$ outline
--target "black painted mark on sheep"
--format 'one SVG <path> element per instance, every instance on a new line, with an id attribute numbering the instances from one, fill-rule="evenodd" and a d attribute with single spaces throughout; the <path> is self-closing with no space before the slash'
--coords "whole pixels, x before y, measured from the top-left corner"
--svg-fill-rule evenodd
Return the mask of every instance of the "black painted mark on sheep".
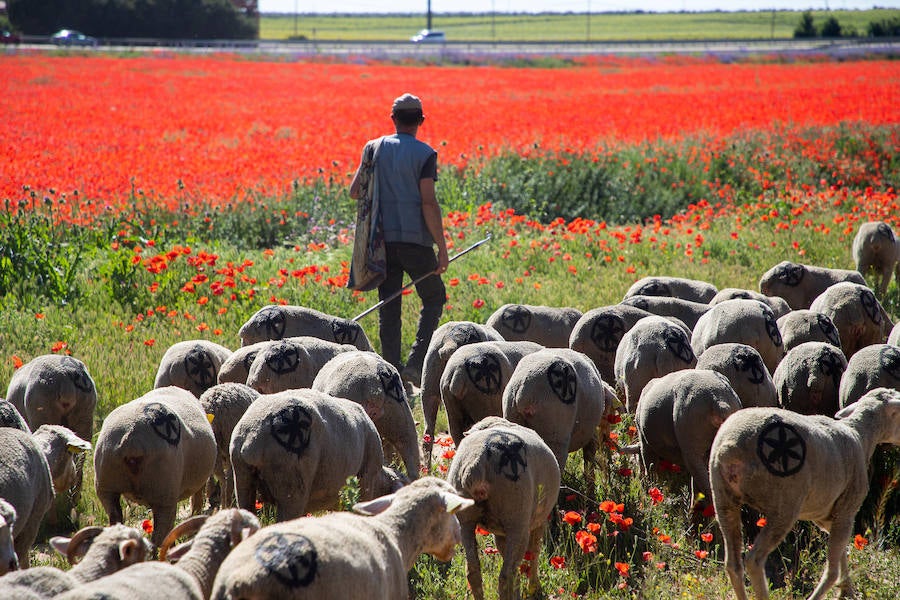
<path id="1" fill-rule="evenodd" d="M 270 416 L 270 432 L 275 441 L 286 450 L 294 454 L 301 455 L 309 445 L 311 435 L 312 415 L 306 408 L 294 405 L 285 407 Z"/>
<path id="2" fill-rule="evenodd" d="M 892 228 L 885 223 L 882 222 L 877 225 L 876 230 L 879 236 L 886 238 L 893 241 L 895 236 Z"/>
<path id="3" fill-rule="evenodd" d="M 23 420 L 13 405 L 7 401 L 0 401 L 0 427 L 9 427 L 18 428 Z"/>
<path id="4" fill-rule="evenodd" d="M 286 319 L 282 310 L 277 307 L 270 307 L 260 312 L 258 319 L 266 333 L 266 337 L 271 340 L 277 340 L 283 338 L 286 325 Z"/>
<path id="5" fill-rule="evenodd" d="M 69 356 L 64 356 L 61 360 L 62 365 L 75 387 L 83 392 L 90 393 L 94 391 L 94 386 L 92 381 L 87 373 L 83 364 L 76 359 Z"/>
<path id="6" fill-rule="evenodd" d="M 633 306 L 642 310 L 649 311 L 649 302 L 646 298 L 638 296 L 633 296 L 626 299 L 621 303 Z"/>
<path id="7" fill-rule="evenodd" d="M 872 291 L 868 289 L 861 289 L 859 296 L 860 301 L 865 312 L 871 321 L 877 325 L 881 324 L 882 318 L 877 299 Z"/>
<path id="8" fill-rule="evenodd" d="M 459 346 L 467 345 L 483 341 L 483 337 L 475 327 L 470 323 L 456 325 L 448 332 L 448 337 L 455 342 Z"/>
<path id="9" fill-rule="evenodd" d="M 836 391 L 839 386 L 841 378 L 846 367 L 836 351 L 826 347 L 822 354 L 818 357 L 818 368 L 823 375 L 831 377 Z"/>
<path id="10" fill-rule="evenodd" d="M 839 333 L 832 320 L 826 315 L 819 313 L 817 315 L 817 324 L 829 343 L 839 348 L 841 347 Z"/>
<path id="11" fill-rule="evenodd" d="M 633 295 L 660 296 L 673 296 L 670 286 L 666 283 L 656 280 L 652 280 L 645 283 L 638 288 Z"/>
<path id="12" fill-rule="evenodd" d="M 568 364 L 560 360 L 557 360 L 550 364 L 547 370 L 547 377 L 550 388 L 559 399 L 565 404 L 572 404 L 576 401 L 577 387 L 577 378 L 573 368 Z"/>
<path id="13" fill-rule="evenodd" d="M 741 290 L 736 290 L 729 292 L 727 298 L 730 299 L 751 299 L 751 296 L 749 292 Z"/>
<path id="14" fill-rule="evenodd" d="M 886 344 L 879 352 L 879 363 L 881 370 L 887 373 L 896 379 L 900 380 L 900 349 Z"/>
<path id="15" fill-rule="evenodd" d="M 309 586 L 315 579 L 318 569 L 318 557 L 316 549 L 312 542 L 306 537 L 295 533 L 287 532 L 283 533 L 270 533 L 257 547 L 254 553 L 254 559 L 283 585 L 292 589 Z"/>
<path id="16" fill-rule="evenodd" d="M 192 347 L 183 360 L 183 366 L 187 375 L 193 383 L 204 390 L 215 384 L 217 375 L 215 366 L 209 353 L 200 345 L 196 345 Z"/>
<path id="17" fill-rule="evenodd" d="M 806 269 L 803 265 L 792 263 L 788 263 L 777 268 L 774 274 L 775 278 L 782 283 L 790 287 L 797 287 L 804 278 Z"/>
<path id="18" fill-rule="evenodd" d="M 782 346 L 783 340 L 773 311 L 767 307 L 763 307 L 763 315 L 765 323 L 765 327 L 767 334 L 770 338 L 775 346 Z"/>
<path id="19" fill-rule="evenodd" d="M 398 374 L 395 369 L 391 369 L 384 365 L 377 366 L 377 374 L 381 383 L 385 396 L 398 402 L 405 402 L 406 400 L 404 387 Z"/>
<path id="20" fill-rule="evenodd" d="M 258 354 L 258 349 L 253 351 L 249 352 L 244 356 L 243 361 L 243 366 L 249 371 L 254 361 Z"/>
<path id="21" fill-rule="evenodd" d="M 488 437 L 484 445 L 490 462 L 494 465 L 497 473 L 512 481 L 518 481 L 521 475 L 527 467 L 526 444 L 519 436 L 509 432 L 493 432 Z"/>
<path id="22" fill-rule="evenodd" d="M 273 349 L 265 358 L 265 362 L 268 368 L 277 375 L 282 375 L 296 371 L 299 365 L 300 359 L 300 351 L 295 345 L 287 343 L 282 343 Z"/>
<path id="23" fill-rule="evenodd" d="M 334 319 L 331 323 L 331 327 L 335 341 L 342 344 L 355 344 L 360 330 L 352 323 L 338 319 Z"/>
<path id="24" fill-rule="evenodd" d="M 600 315 L 595 319 L 591 327 L 590 338 L 599 349 L 604 352 L 615 352 L 625 332 L 625 323 L 623 319 L 617 315 L 613 314 Z"/>
<path id="25" fill-rule="evenodd" d="M 753 351 L 745 347 L 735 347 L 732 353 L 732 360 L 735 367 L 740 372 L 745 373 L 749 381 L 756 385 L 762 384 L 766 378 L 767 371 L 758 352 Z"/>
<path id="26" fill-rule="evenodd" d="M 506 328 L 515 333 L 522 334 L 528 330 L 531 324 L 532 318 L 532 312 L 527 308 L 520 305 L 513 305 L 504 309 L 501 315 L 501 325 Z"/>
<path id="27" fill-rule="evenodd" d="M 143 413 L 150 423 L 153 431 L 161 438 L 169 444 L 176 447 L 180 443 L 181 429 L 181 422 L 176 415 L 161 403 L 153 402 L 144 406 Z"/>
<path id="28" fill-rule="evenodd" d="M 695 357 L 694 353 L 686 336 L 682 330 L 676 327 L 667 327 L 664 334 L 664 340 L 667 347 L 678 358 L 684 362 L 689 363 L 693 361 Z"/>
<path id="29" fill-rule="evenodd" d="M 486 394 L 495 394 L 499 392 L 501 388 L 501 368 L 499 358 L 490 354 L 483 354 L 483 355 L 471 357 L 465 360 L 465 366 L 466 372 L 471 382 L 475 387 L 479 391 Z"/>
<path id="30" fill-rule="evenodd" d="M 758 436 L 757 454 L 763 464 L 771 474 L 781 477 L 787 477 L 797 473 L 803 467 L 806 457 L 806 443 L 798 431 L 791 425 L 779 420 L 774 420 L 765 426 Z"/>

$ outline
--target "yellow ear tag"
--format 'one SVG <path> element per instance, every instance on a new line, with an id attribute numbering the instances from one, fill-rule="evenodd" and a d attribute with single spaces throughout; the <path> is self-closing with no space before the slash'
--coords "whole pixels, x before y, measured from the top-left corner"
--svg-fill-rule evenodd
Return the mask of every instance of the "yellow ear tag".
<path id="1" fill-rule="evenodd" d="M 84 451 L 84 449 L 74 445 L 69 444 L 71 445 L 67 445 L 67 451 L 71 454 L 75 455 L 80 453 Z"/>
<path id="2" fill-rule="evenodd" d="M 206 416 L 210 424 L 213 422 L 215 415 L 211 413 L 207 413 Z"/>

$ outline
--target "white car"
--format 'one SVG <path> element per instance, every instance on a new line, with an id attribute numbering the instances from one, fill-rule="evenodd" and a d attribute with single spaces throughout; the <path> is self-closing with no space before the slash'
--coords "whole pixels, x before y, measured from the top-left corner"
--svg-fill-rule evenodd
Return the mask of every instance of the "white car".
<path id="1" fill-rule="evenodd" d="M 424 29 L 410 38 L 413 43 L 442 43 L 446 42 L 446 37 L 444 32 L 442 31 Z"/>

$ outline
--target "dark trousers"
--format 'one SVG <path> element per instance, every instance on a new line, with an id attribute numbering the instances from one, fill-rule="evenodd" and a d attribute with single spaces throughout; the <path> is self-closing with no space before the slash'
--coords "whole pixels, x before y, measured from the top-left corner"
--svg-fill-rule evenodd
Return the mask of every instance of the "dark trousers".
<path id="1" fill-rule="evenodd" d="M 387 277 L 378 289 L 379 299 L 383 300 L 398 292 L 403 286 L 404 272 L 414 280 L 433 271 L 437 268 L 437 258 L 432 248 L 410 243 L 388 242 L 386 246 Z M 422 303 L 415 339 L 407 361 L 408 366 L 421 370 L 432 335 L 438 325 L 446 298 L 446 290 L 440 275 L 432 275 L 424 279 L 414 287 Z M 401 351 L 401 304 L 402 294 L 392 301 L 385 304 L 379 309 L 379 332 L 383 358 L 401 370 L 404 366 L 400 359 Z"/>

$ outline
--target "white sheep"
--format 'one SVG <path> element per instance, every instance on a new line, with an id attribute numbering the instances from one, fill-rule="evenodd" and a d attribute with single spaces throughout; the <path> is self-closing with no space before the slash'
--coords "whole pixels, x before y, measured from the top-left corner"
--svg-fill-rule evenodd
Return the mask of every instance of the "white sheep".
<path id="1" fill-rule="evenodd" d="M 212 474 L 217 452 L 213 430 L 199 401 L 191 392 L 175 386 L 155 389 L 112 410 L 104 420 L 97 438 L 94 454 L 95 487 L 97 495 L 112 524 L 123 521 L 121 498 L 149 507 L 153 515 L 153 542 L 158 546 L 175 522 L 177 505 L 180 500 L 191 496 L 193 513 L 201 511 L 205 485 Z"/>
<path id="2" fill-rule="evenodd" d="M 797 309 L 777 319 L 777 323 L 786 353 L 801 343 L 815 341 L 829 343 L 842 350 L 840 335 L 831 318 L 824 314 L 806 309 Z"/>
<path id="3" fill-rule="evenodd" d="M 706 349 L 697 361 L 696 369 L 707 369 L 717 371 L 725 376 L 738 396 L 743 407 L 758 406 L 778 406 L 777 394 L 771 375 L 765 366 L 757 350 L 749 345 L 737 343 L 724 343 L 714 345 Z"/>
<path id="4" fill-rule="evenodd" d="M 616 351 L 623 336 L 629 330 L 642 318 L 653 314 L 645 310 L 625 304 L 617 304 L 591 309 L 585 312 L 574 327 L 569 342 L 569 348 L 583 353 L 592 359 L 605 382 L 615 382 L 614 366 Z"/>
<path id="5" fill-rule="evenodd" d="M 242 347 L 268 340 L 278 340 L 289 337 L 310 336 L 341 344 L 350 344 L 360 350 L 373 351 L 373 347 L 361 326 L 357 322 L 305 307 L 292 305 L 269 305 L 260 309 L 243 324 L 239 331 Z"/>
<path id="6" fill-rule="evenodd" d="M 340 353 L 358 351 L 355 346 L 348 344 L 341 344 L 310 336 L 301 336 L 266 342 L 265 346 L 259 350 L 249 369 L 246 384 L 264 394 L 269 394 L 291 389 L 310 388 L 316 375 L 325 364 Z"/>
<path id="7" fill-rule="evenodd" d="M 839 409 L 838 394 L 841 379 L 847 367 L 847 360 L 839 349 L 828 343 L 822 342 L 806 342 L 797 346 L 787 353 L 773 374 L 773 381 L 777 392 L 779 407 L 808 415 L 813 414 L 832 415 Z"/>
<path id="8" fill-rule="evenodd" d="M 247 410 L 234 429 L 231 440 L 230 449 L 238 506 L 253 511 L 259 493 L 276 504 L 277 520 L 282 521 L 298 517 L 309 512 L 338 508 L 339 493 L 349 477 L 356 476 L 359 481 L 361 498 L 367 500 L 391 491 L 392 482 L 383 466 L 383 453 L 381 439 L 374 424 L 360 404 L 310 389 L 298 389 L 259 396 Z"/>
<path id="9" fill-rule="evenodd" d="M 767 304 L 751 299 L 734 299 L 722 302 L 714 306 L 698 320 L 691 338 L 691 345 L 697 356 L 701 356 L 707 348 L 717 344 L 728 343 L 742 343 L 757 349 L 767 369 L 772 374 L 784 355 L 783 343 L 774 313 Z"/>
<path id="10" fill-rule="evenodd" d="M 900 241 L 889 224 L 882 221 L 870 221 L 861 225 L 852 242 L 852 254 L 858 271 L 865 276 L 870 270 L 874 270 L 879 279 L 878 291 L 881 296 L 885 295 L 892 276 L 895 271 L 900 282 Z"/>
<path id="11" fill-rule="evenodd" d="M 547 348 L 523 357 L 514 370 L 502 395 L 503 417 L 510 421 L 533 429 L 547 444 L 556 457 L 561 471 L 565 470 L 568 453 L 582 450 L 586 480 L 593 482 L 593 469 L 600 446 L 599 428 L 604 419 L 607 408 L 603 382 L 594 364 L 585 354 L 569 349 Z"/>
<path id="12" fill-rule="evenodd" d="M 493 328 L 507 341 L 531 341 L 546 347 L 568 347 L 568 341 L 575 323 L 582 317 L 581 310 L 569 307 L 540 306 L 520 304 L 504 304 L 488 317 L 486 325 Z"/>
<path id="13" fill-rule="evenodd" d="M 4 499 L 0 497 L 0 576 L 12 571 L 18 570 L 19 564 L 18 558 L 14 546 L 13 534 L 16 518 L 16 510 L 11 504 Z M 0 582 L 4 581 L 0 578 Z"/>
<path id="14" fill-rule="evenodd" d="M 511 375 L 519 361 L 528 354 L 541 350 L 544 346 L 528 341 L 490 341 L 466 345 L 457 350 L 448 361 L 441 379 L 441 397 L 447 413 L 449 431 L 452 439 L 458 443 L 466 429 L 485 417 L 502 415 L 502 395 Z"/>
<path id="15" fill-rule="evenodd" d="M 624 335 L 617 350 L 614 370 L 615 374 L 615 389 L 619 398 L 624 397 L 626 409 L 629 413 L 634 413 L 644 386 L 652 379 L 677 370 L 694 368 L 697 360 L 691 346 L 689 338 L 682 328 L 666 318 L 654 315 L 640 320 Z"/>
<path id="16" fill-rule="evenodd" d="M 838 269 L 782 261 L 765 272 L 759 282 L 759 291 L 766 296 L 779 296 L 785 299 L 793 310 L 810 308 L 813 300 L 823 293 L 828 287 L 841 282 L 850 282 L 865 285 L 865 280 L 859 272 L 854 270 Z"/>
<path id="17" fill-rule="evenodd" d="M 225 559 L 216 577 L 211 596 L 212 600 L 231 600 L 269 598 L 288 600 L 340 598 L 367 598 L 383 600 L 406 599 L 409 595 L 407 574 L 420 554 L 428 553 L 443 561 L 450 561 L 460 540 L 460 526 L 454 514 L 473 505 L 473 500 L 461 497 L 446 481 L 432 477 L 424 477 L 392 494 L 356 504 L 353 509 L 364 514 L 338 512 L 316 517 L 305 517 L 265 527 L 241 544 Z"/>
<path id="18" fill-rule="evenodd" d="M 167 349 L 160 361 L 154 381 L 154 388 L 160 388 L 170 386 L 177 386 L 187 390 L 197 397 L 217 383 L 219 370 L 223 362 L 231 356 L 231 350 L 213 342 L 201 339 L 176 342 Z"/>
<path id="19" fill-rule="evenodd" d="M 710 306 L 732 299 L 752 299 L 760 301 L 769 306 L 778 320 L 792 311 L 792 309 L 785 299 L 779 296 L 768 296 L 756 291 L 738 288 L 722 288 L 709 302 Z"/>
<path id="20" fill-rule="evenodd" d="M 862 284 L 843 282 L 829 287 L 811 303 L 810 310 L 824 314 L 829 317 L 838 329 L 843 351 L 848 360 L 860 349 L 868 345 L 885 342 L 893 324 L 881 304 L 870 289 Z"/>
<path id="21" fill-rule="evenodd" d="M 57 551 L 66 556 L 72 568 L 67 571 L 48 566 L 32 567 L 0 578 L 0 597 L 17 598 L 30 592 L 42 598 L 51 598 L 84 584 L 106 576 L 136 563 L 149 559 L 153 552 L 152 546 L 139 530 L 121 524 L 105 527 L 93 526 L 82 528 L 70 538 L 55 536 L 49 541 Z"/>
<path id="22" fill-rule="evenodd" d="M 900 348 L 889 344 L 874 344 L 863 348 L 851 357 L 847 363 L 846 368 L 841 379 L 838 394 L 840 408 L 846 407 L 861 398 L 866 392 L 879 387 L 892 388 L 900 391 Z"/>
<path id="23" fill-rule="evenodd" d="M 529 595 L 538 596 L 540 587 L 537 558 L 550 513 L 557 502 L 560 482 L 559 464 L 547 444 L 531 429 L 511 423 L 501 417 L 490 417 L 481 421 L 468 431 L 459 444 L 446 478 L 463 496 L 476 500 L 473 507 L 458 514 L 467 564 L 467 579 L 475 600 L 484 600 L 484 589 L 475 530 L 478 525 L 494 534 L 503 559 L 499 577 L 498 594 L 500 600 L 509 600 L 520 597 L 517 570 L 527 551 L 534 557 L 529 574 Z"/>
<path id="24" fill-rule="evenodd" d="M 691 496 L 695 508 L 702 509 L 711 501 L 708 464 L 713 440 L 721 424 L 733 413 L 742 409 L 742 404 L 726 377 L 719 372 L 705 369 L 687 369 L 670 373 L 650 381 L 642 392 L 635 416 L 642 465 L 645 473 L 653 472 L 651 467 L 660 468 L 662 461 L 685 467 L 691 479 Z"/>
<path id="25" fill-rule="evenodd" d="M 900 346 L 900 321 L 894 325 L 890 333 L 888 338 L 887 343 L 896 346 Z"/>
<path id="26" fill-rule="evenodd" d="M 221 365 L 218 372 L 217 383 L 237 383 L 246 384 L 250 368 L 259 351 L 269 345 L 270 341 L 263 341 L 236 349 Z"/>
<path id="27" fill-rule="evenodd" d="M 30 433 L 30 428 L 23 417 L 12 403 L 4 399 L 0 398 L 0 427 L 12 427 Z"/>
<path id="28" fill-rule="evenodd" d="M 311 387 L 332 396 L 351 400 L 362 405 L 374 424 L 384 443 L 401 458 L 409 478 L 414 479 L 419 476 L 420 462 L 418 436 L 414 419 L 400 375 L 395 367 L 376 353 L 365 351 L 354 351 L 337 355 L 323 366 L 317 375 Z"/>
<path id="29" fill-rule="evenodd" d="M 623 305 L 633 306 L 659 316 L 676 319 L 692 330 L 701 316 L 710 310 L 710 304 L 696 302 L 675 297 L 661 296 L 630 296 L 622 301 Z"/>
<path id="30" fill-rule="evenodd" d="M 259 522 L 253 514 L 239 509 L 226 509 L 209 516 L 196 516 L 182 523 L 170 532 L 160 549 L 160 561 L 139 562 L 109 575 L 81 585 L 64 594 L 57 596 L 58 600 L 96 600 L 100 598 L 118 598 L 132 600 L 205 600 L 209 598 L 216 573 L 230 551 L 259 529 Z M 168 551 L 175 539 L 189 534 L 198 531 L 192 541 Z M 180 559 L 175 565 L 163 561 L 168 557 L 173 557 L 180 554 Z"/>
<path id="31" fill-rule="evenodd" d="M 259 396 L 259 392 L 242 383 L 220 383 L 206 390 L 199 398 L 200 403 L 210 422 L 216 443 L 217 453 L 212 474 L 207 485 L 207 494 L 211 504 L 224 507 L 232 507 L 234 500 L 234 488 L 233 473 L 230 462 L 230 441 L 234 427 L 255 399 Z"/>
<path id="32" fill-rule="evenodd" d="M 16 524 L 13 532 L 14 544 L 20 567 L 26 569 L 30 566 L 29 551 L 36 538 L 41 523 L 54 501 L 55 495 L 69 489 L 76 478 L 76 468 L 72 457 L 91 448 L 90 443 L 80 438 L 67 428 L 57 425 L 42 425 L 32 434 L 18 429 L 6 427 L 0 428 L 0 498 L 5 499 L 16 511 Z"/>
<path id="33" fill-rule="evenodd" d="M 421 453 L 426 471 L 430 470 L 437 417 L 439 409 L 442 404 L 441 397 L 440 381 L 449 358 L 459 347 L 474 343 L 488 341 L 503 341 L 503 337 L 491 327 L 468 321 L 450 321 L 437 328 L 433 334 L 424 360 L 421 383 L 421 402 L 425 425 L 422 438 Z"/>
<path id="34" fill-rule="evenodd" d="M 638 280 L 628 289 L 624 297 L 626 299 L 635 296 L 667 296 L 679 298 L 693 302 L 708 304 L 718 291 L 714 285 L 704 281 L 679 277 L 663 276 L 649 276 Z"/>
<path id="35" fill-rule="evenodd" d="M 749 408 L 736 412 L 722 424 L 714 440 L 710 460 L 710 472 L 714 506 L 724 539 L 726 569 L 739 600 L 747 599 L 744 577 L 745 567 L 756 596 L 761 599 L 768 598 L 768 586 L 764 569 L 766 559 L 800 519 L 812 521 L 829 534 L 825 571 L 809 600 L 821 599 L 836 582 L 840 586 L 842 596 L 853 597 L 853 589 L 847 557 L 847 546 L 853 530 L 855 516 L 869 489 L 868 463 L 878 443 L 900 444 L 900 391 L 877 388 L 836 414 L 835 418 L 819 415 L 806 416 L 778 408 Z M 752 543 L 752 547 L 742 562 L 741 506 L 745 504 L 765 515 L 766 522 Z"/>

